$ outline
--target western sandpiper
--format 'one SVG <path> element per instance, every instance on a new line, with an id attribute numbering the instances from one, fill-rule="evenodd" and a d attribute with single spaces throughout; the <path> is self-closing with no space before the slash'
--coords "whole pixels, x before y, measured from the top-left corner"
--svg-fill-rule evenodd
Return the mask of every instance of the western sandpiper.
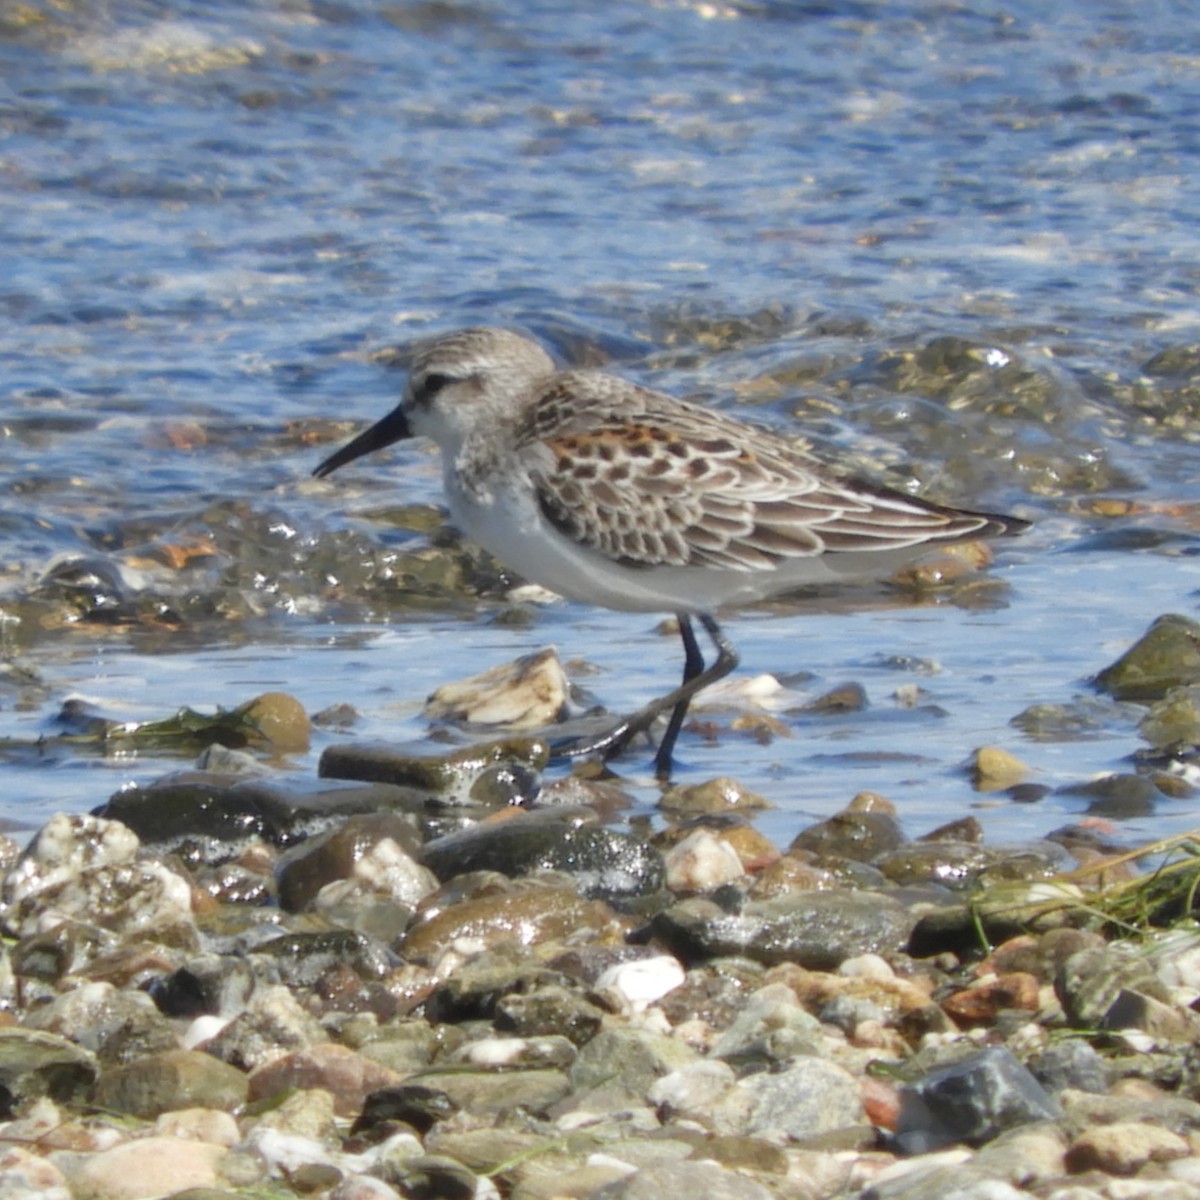
<path id="1" fill-rule="evenodd" d="M 597 370 L 558 370 L 546 351 L 526 337 L 500 328 L 469 328 L 429 342 L 415 353 L 401 405 L 320 464 L 313 474 L 322 477 L 360 456 L 412 436 L 428 436 L 439 446 L 451 518 L 466 534 L 522 576 L 569 598 L 619 610 L 676 613 L 686 658 L 681 686 L 576 750 L 615 755 L 663 714 L 671 713 L 654 760 L 659 779 L 669 778 L 674 744 L 693 695 L 737 666 L 737 656 L 712 614 L 720 606 L 756 601 L 801 585 L 882 576 L 931 547 L 1020 532 L 1027 523 L 1015 518 L 951 508 L 847 477 L 775 434 Z M 712 639 L 718 656 L 706 669 L 693 627 L 694 616 Z"/>

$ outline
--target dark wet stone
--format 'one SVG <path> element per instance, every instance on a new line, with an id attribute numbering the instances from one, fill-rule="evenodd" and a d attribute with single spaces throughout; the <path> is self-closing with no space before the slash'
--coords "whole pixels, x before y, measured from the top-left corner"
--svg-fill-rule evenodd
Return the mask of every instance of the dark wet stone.
<path id="1" fill-rule="evenodd" d="M 917 840 L 921 842 L 947 842 L 965 844 L 978 844 L 983 842 L 983 828 L 977 818 L 968 816 L 944 824 L 920 836 Z"/>
<path id="2" fill-rule="evenodd" d="M 1181 376 L 1189 378 L 1200 376 L 1200 345 L 1192 344 L 1183 344 L 1169 347 L 1155 354 L 1142 365 L 1143 373 L 1157 377 Z"/>
<path id="3" fill-rule="evenodd" d="M 349 878 L 361 860 L 384 839 L 390 839 L 402 853 L 414 859 L 420 855 L 421 841 L 416 819 L 408 814 L 385 812 L 351 816 L 335 828 L 306 840 L 280 857 L 275 870 L 280 905 L 285 911 L 298 912 L 309 907 L 326 884 Z M 414 893 L 410 901 L 415 905 L 429 888 Z"/>
<path id="4" fill-rule="evenodd" d="M 398 1185 L 407 1200 L 471 1200 L 478 1195 L 480 1181 L 467 1167 L 451 1158 L 432 1155 L 421 1155 L 396 1164 L 392 1169 L 380 1169 L 380 1175 L 385 1181 Z"/>
<path id="5" fill-rule="evenodd" d="M 404 957 L 418 963 L 432 963 L 463 938 L 476 946 L 491 947 L 503 944 L 530 945 L 549 940 L 561 939 L 588 930 L 599 931 L 611 923 L 614 915 L 603 902 L 581 898 L 575 890 L 567 887 L 546 885 L 476 896 L 453 904 L 422 921 L 406 934 L 402 947 Z"/>
<path id="6" fill-rule="evenodd" d="M 793 839 L 788 851 L 808 850 L 822 857 L 830 856 L 863 862 L 868 862 L 904 843 L 904 836 L 897 820 L 890 813 L 882 811 L 860 811 L 849 808 L 804 830 Z"/>
<path id="7" fill-rule="evenodd" d="M 88 1050 L 54 1033 L 16 1027 L 0 1029 L 0 1112 L 6 1118 L 13 1116 L 13 1108 L 43 1095 L 59 1103 L 79 1102 L 87 1096 L 98 1074 L 98 1063 L 95 1055 Z"/>
<path id="8" fill-rule="evenodd" d="M 820 715 L 837 714 L 864 711 L 868 706 L 866 691 L 858 682 L 850 682 L 836 687 L 809 702 L 789 710 L 789 715 Z"/>
<path id="9" fill-rule="evenodd" d="M 493 950 L 480 953 L 462 965 L 432 991 L 426 1002 L 426 1013 L 430 1021 L 437 1023 L 458 1023 L 469 1020 L 491 1019 L 501 998 L 515 991 L 522 991 L 564 984 L 564 978 L 559 973 L 539 966 L 518 947 L 502 943 Z"/>
<path id="10" fill-rule="evenodd" d="M 926 1153 L 940 1146 L 962 1141 L 979 1146 L 1008 1129 L 1034 1121 L 1060 1119 L 1063 1113 L 1059 1105 L 1006 1047 L 994 1047 L 929 1072 L 920 1080 L 903 1088 L 896 1140 L 906 1154 Z"/>
<path id="11" fill-rule="evenodd" d="M 194 956 L 173 972 L 147 981 L 146 990 L 158 1008 L 167 1016 L 189 1018 L 205 1014 L 233 1016 L 242 1009 L 255 987 L 254 971 L 243 956 L 209 954 Z"/>
<path id="12" fill-rule="evenodd" d="M 471 871 L 491 870 L 515 877 L 539 870 L 559 870 L 574 876 L 582 894 L 591 897 L 611 897 L 648 894 L 661 888 L 665 877 L 662 856 L 652 847 L 627 833 L 594 824 L 574 824 L 563 818 L 557 809 L 545 814 L 523 814 L 495 824 L 481 824 L 430 842 L 423 851 L 423 862 L 442 880 Z"/>
<path id="13" fill-rule="evenodd" d="M 243 1072 L 206 1053 L 186 1050 L 172 1050 L 147 1056 L 104 1073 L 95 1093 L 96 1103 L 103 1107 L 150 1120 L 168 1111 L 197 1107 L 231 1111 L 245 1103 L 248 1091 L 247 1077 Z"/>
<path id="14" fill-rule="evenodd" d="M 1157 701 L 1138 725 L 1139 735 L 1157 749 L 1165 751 L 1186 750 L 1200 744 L 1200 684 L 1186 687 L 1171 688 L 1161 700 Z"/>
<path id="15" fill-rule="evenodd" d="M 275 750 L 281 753 L 303 753 L 308 750 L 311 733 L 311 722 L 302 704 L 289 694 L 281 692 L 268 692 L 257 697 L 235 710 L 237 714 L 243 716 Z"/>
<path id="16" fill-rule="evenodd" d="M 164 777 L 145 787 L 118 792 L 95 813 L 119 821 L 135 831 L 150 852 L 160 855 L 176 852 L 191 863 L 219 863 L 235 857 L 249 844 L 258 839 L 282 847 L 324 830 L 354 814 L 386 811 L 422 813 L 428 801 L 425 794 L 385 784 L 367 786 L 324 788 L 305 793 L 286 792 L 254 779 L 189 771 Z"/>
<path id="17" fill-rule="evenodd" d="M 1057 788 L 1057 794 L 1082 797 L 1088 800 L 1087 814 L 1117 820 L 1151 815 L 1162 795 L 1150 780 L 1140 775 L 1120 774 Z"/>
<path id="18" fill-rule="evenodd" d="M 541 772 L 549 756 L 548 744 L 538 739 L 516 738 L 465 747 L 442 756 L 421 756 L 402 753 L 387 745 L 367 746 L 353 743 L 328 747 L 321 756 L 318 772 L 321 777 L 347 779 L 401 786 L 435 797 L 443 804 L 495 807 L 530 801 L 538 792 Z"/>
<path id="19" fill-rule="evenodd" d="M 747 903 L 740 912 L 729 913 L 705 898 L 685 900 L 655 916 L 651 930 L 686 962 L 740 953 L 765 964 L 793 962 L 813 970 L 832 970 L 847 958 L 866 953 L 891 954 L 905 947 L 916 920 L 902 905 L 882 894 L 838 890 L 826 892 L 795 893 Z"/>
<path id="20" fill-rule="evenodd" d="M 495 1003 L 494 1024 L 497 1031 L 526 1037 L 559 1033 L 577 1046 L 586 1044 L 601 1028 L 605 1014 L 603 1009 L 590 1001 L 578 990 L 551 983 L 531 990 L 504 995 Z"/>
<path id="21" fill-rule="evenodd" d="M 362 1110 L 351 1128 L 352 1135 L 368 1132 L 385 1123 L 402 1122 L 422 1134 L 427 1133 L 436 1122 L 444 1120 L 453 1115 L 459 1109 L 445 1091 L 420 1084 L 410 1083 L 381 1089 L 368 1095 Z"/>
<path id="22" fill-rule="evenodd" d="M 363 934 L 347 930 L 331 930 L 319 932 L 288 932 L 254 947 L 254 955 L 271 961 L 280 979 L 291 988 L 311 988 L 327 973 L 339 966 L 347 967 L 362 979 L 381 979 L 398 964 L 398 960 L 385 945 Z"/>
<path id="23" fill-rule="evenodd" d="M 940 840 L 928 842 L 910 842 L 876 859 L 874 864 L 891 883 L 903 885 L 933 883 L 952 888 L 968 887 L 995 856 L 985 848 L 974 842 L 958 842 Z"/>
<path id="24" fill-rule="evenodd" d="M 1153 701 L 1162 699 L 1171 688 L 1200 683 L 1200 624 L 1185 616 L 1169 614 L 1157 618 L 1143 636 L 1117 660 L 1099 672 L 1093 681 L 1096 687 L 1119 700 Z"/>

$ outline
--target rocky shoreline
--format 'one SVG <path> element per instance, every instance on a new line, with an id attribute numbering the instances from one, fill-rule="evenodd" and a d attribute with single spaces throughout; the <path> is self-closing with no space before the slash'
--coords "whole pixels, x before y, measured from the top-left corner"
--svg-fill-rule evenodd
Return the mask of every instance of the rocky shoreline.
<path id="1" fill-rule="evenodd" d="M 1200 938 L 1180 927 L 1115 938 L 1078 874 L 1109 882 L 1131 875 L 1129 861 L 1087 823 L 1022 847 L 989 848 L 971 817 L 910 841 L 887 801 L 870 793 L 776 848 L 747 819 L 760 801 L 725 779 L 665 795 L 666 828 L 641 837 L 604 819 L 622 806 L 619 783 L 587 770 L 540 787 L 546 745 L 529 738 L 421 760 L 335 747 L 332 762 L 373 782 L 324 781 L 305 796 L 283 794 L 226 753 L 147 789 L 118 794 L 94 816 L 55 816 L 24 848 L 5 846 L 0 974 L 0 1200 L 143 1200 L 148 1197 L 313 1196 L 339 1200 L 488 1196 L 625 1200 L 694 1194 L 727 1199 L 1066 1200 L 1200 1197 Z"/>

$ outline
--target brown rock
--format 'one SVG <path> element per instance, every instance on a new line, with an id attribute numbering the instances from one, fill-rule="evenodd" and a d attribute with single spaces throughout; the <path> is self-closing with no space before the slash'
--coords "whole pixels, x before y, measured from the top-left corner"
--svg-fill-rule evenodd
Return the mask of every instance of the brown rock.
<path id="1" fill-rule="evenodd" d="M 360 1113 L 367 1094 L 380 1088 L 401 1083 L 405 1077 L 350 1049 L 333 1043 L 322 1043 L 276 1059 L 256 1069 L 249 1078 L 249 1100 L 254 1101 L 277 1095 L 286 1091 L 322 1088 L 333 1096 L 335 1110 L 339 1116 L 350 1117 Z"/>
<path id="2" fill-rule="evenodd" d="M 1190 1154 L 1189 1144 L 1185 1138 L 1167 1129 L 1153 1125 L 1134 1122 L 1098 1125 L 1082 1133 L 1067 1150 L 1066 1163 L 1069 1171 L 1078 1172 L 1096 1169 L 1109 1174 L 1132 1175 L 1150 1162 L 1164 1162 L 1186 1157 Z"/>

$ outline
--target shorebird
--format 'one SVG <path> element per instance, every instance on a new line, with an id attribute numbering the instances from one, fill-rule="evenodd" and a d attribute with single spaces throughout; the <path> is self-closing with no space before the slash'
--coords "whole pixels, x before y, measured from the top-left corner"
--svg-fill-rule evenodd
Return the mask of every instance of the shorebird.
<path id="1" fill-rule="evenodd" d="M 734 670 L 739 658 L 712 613 L 722 606 L 752 602 L 807 584 L 882 577 L 931 547 L 1018 533 L 1028 524 L 1016 518 L 949 507 L 849 477 L 774 433 L 597 370 L 560 370 L 537 342 L 508 330 L 476 326 L 427 342 L 414 355 L 401 405 L 322 462 L 313 473 L 320 478 L 361 456 L 415 435 L 431 438 L 441 451 L 444 487 L 452 520 L 467 535 L 520 575 L 571 599 L 625 611 L 675 612 L 685 652 L 681 685 L 601 735 L 566 752 L 614 755 L 664 714 L 670 714 L 653 762 L 659 779 L 670 777 L 674 745 L 694 694 Z M 717 658 L 706 667 L 693 626 L 694 617 L 712 640 Z"/>

